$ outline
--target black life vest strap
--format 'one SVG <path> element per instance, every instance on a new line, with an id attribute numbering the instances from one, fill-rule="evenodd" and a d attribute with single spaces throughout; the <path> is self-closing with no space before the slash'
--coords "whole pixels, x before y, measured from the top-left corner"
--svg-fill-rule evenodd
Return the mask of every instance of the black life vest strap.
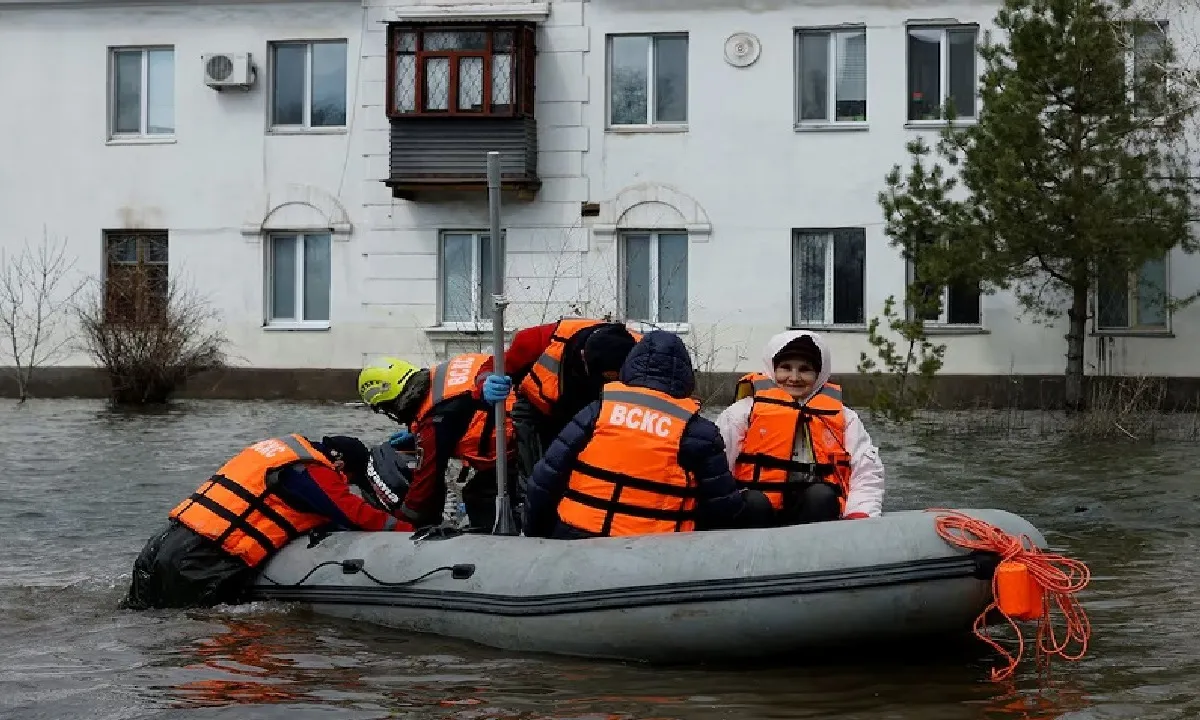
<path id="1" fill-rule="evenodd" d="M 614 517 L 618 514 L 667 522 L 674 522 L 677 530 L 687 521 L 694 518 L 694 511 L 681 509 L 676 511 L 648 508 L 621 502 L 619 498 L 625 487 L 686 500 L 699 498 L 699 490 L 690 484 L 686 487 L 679 487 L 600 468 L 577 459 L 573 464 L 573 470 L 597 480 L 610 483 L 614 486 L 611 497 L 605 500 L 568 488 L 563 496 L 586 506 L 604 511 L 605 515 L 600 534 L 609 536 Z"/>
<path id="2" fill-rule="evenodd" d="M 278 549 L 267 536 L 248 522 L 249 516 L 256 511 L 285 531 L 290 538 L 300 535 L 294 525 L 266 503 L 267 498 L 273 493 L 269 492 L 261 497 L 257 497 L 243 487 L 224 476 L 218 474 L 211 478 L 213 484 L 209 489 L 219 486 L 246 502 L 247 506 L 239 515 L 221 506 L 206 495 L 193 494 L 192 499 L 229 522 L 229 527 L 214 541 L 221 546 L 234 531 L 240 531 L 249 536 L 262 546 L 265 551 L 272 552 Z"/>
<path id="3" fill-rule="evenodd" d="M 821 408 L 811 408 L 806 405 L 798 408 L 800 415 L 806 418 L 821 416 L 833 416 L 837 415 L 842 411 L 838 410 Z M 759 403 L 797 408 L 795 401 L 789 400 L 783 400 L 771 397 L 764 397 L 755 395 L 754 398 L 754 403 Z"/>

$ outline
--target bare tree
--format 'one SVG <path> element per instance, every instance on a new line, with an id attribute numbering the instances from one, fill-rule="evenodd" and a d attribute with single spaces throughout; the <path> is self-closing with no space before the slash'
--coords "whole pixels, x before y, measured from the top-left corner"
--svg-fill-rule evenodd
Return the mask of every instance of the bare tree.
<path id="1" fill-rule="evenodd" d="M 58 360 L 68 351 L 72 334 L 68 327 L 71 318 L 70 307 L 84 286 L 86 280 L 74 276 L 75 259 L 67 254 L 67 241 L 53 239 L 44 231 L 42 241 L 35 247 L 26 242 L 16 255 L 0 248 L 0 330 L 4 333 L 2 354 L 10 360 L 9 370 L 17 383 L 19 402 L 24 403 L 29 397 L 31 383 L 36 369 Z"/>
<path id="2" fill-rule="evenodd" d="M 110 384 L 110 401 L 116 405 L 146 405 L 166 403 L 182 383 L 198 373 L 225 367 L 227 342 L 218 315 L 206 298 L 175 280 L 135 271 L 115 281 L 112 277 L 77 307 L 85 351 L 106 370 Z"/>

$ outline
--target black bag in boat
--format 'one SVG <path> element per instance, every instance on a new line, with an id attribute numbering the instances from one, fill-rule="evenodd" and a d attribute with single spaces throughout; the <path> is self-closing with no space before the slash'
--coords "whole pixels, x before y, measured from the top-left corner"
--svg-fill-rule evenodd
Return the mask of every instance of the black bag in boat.
<path id="1" fill-rule="evenodd" d="M 418 457 L 415 453 L 398 451 L 385 441 L 372 449 L 366 476 L 357 480 L 356 484 L 365 500 L 371 505 L 390 513 L 401 505 L 411 483 L 413 471 L 418 464 Z"/>

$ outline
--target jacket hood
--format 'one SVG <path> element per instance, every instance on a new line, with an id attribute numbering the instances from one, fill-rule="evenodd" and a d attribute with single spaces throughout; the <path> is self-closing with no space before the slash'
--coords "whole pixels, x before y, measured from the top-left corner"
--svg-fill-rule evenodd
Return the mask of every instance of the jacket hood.
<path id="1" fill-rule="evenodd" d="M 773 358 L 790 343 L 807 336 L 818 349 L 821 355 L 821 368 L 812 391 L 800 403 L 807 402 L 828 380 L 831 374 L 831 358 L 829 350 L 821 337 L 816 333 L 805 330 L 791 330 L 776 334 L 764 345 L 763 358 L 763 372 L 772 380 L 775 376 Z"/>
<path id="2" fill-rule="evenodd" d="M 677 398 L 688 398 L 695 390 L 695 376 L 690 355 L 684 343 L 676 334 L 659 330 L 655 330 L 645 335 L 632 349 L 622 366 L 619 377 L 620 381 L 628 385 L 648 388 L 666 393 Z"/>

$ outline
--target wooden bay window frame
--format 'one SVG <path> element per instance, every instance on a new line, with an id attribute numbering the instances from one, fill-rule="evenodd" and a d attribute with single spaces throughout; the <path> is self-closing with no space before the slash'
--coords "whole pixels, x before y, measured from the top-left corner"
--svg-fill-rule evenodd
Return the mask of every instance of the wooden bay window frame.
<path id="1" fill-rule="evenodd" d="M 388 24 L 386 88 L 387 116 L 393 119 L 421 117 L 529 117 L 533 115 L 534 96 L 535 24 L 509 22 L 490 24 L 432 25 L 417 23 L 392 23 Z M 478 110 L 458 108 L 460 61 L 466 58 L 480 58 L 482 62 L 482 106 Z M 447 110 L 426 109 L 426 64 L 431 58 L 446 59 L 448 63 Z M 475 32 L 484 34 L 485 48 L 472 50 L 452 49 L 425 50 L 427 34 L 443 32 Z M 415 67 L 413 75 L 414 109 L 401 112 L 396 109 L 397 62 L 400 55 L 414 55 Z M 511 102 L 499 109 L 493 106 L 493 58 L 497 55 L 511 54 L 510 76 Z M 510 32 L 513 40 L 511 53 L 495 50 L 497 35 Z M 409 44 L 401 41 L 405 35 L 412 35 L 411 50 L 401 47 Z"/>

